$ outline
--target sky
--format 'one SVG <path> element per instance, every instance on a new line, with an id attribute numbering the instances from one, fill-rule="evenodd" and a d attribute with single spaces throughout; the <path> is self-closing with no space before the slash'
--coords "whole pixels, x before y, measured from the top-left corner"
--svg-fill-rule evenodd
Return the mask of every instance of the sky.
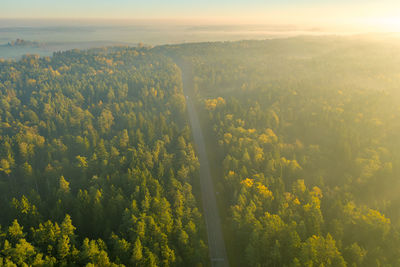
<path id="1" fill-rule="evenodd" d="M 113 0 L 0 0 L 0 19 L 18 18 L 23 19 L 89 19 L 132 20 L 155 19 L 177 21 L 192 21 L 208 23 L 266 24 L 300 24 L 312 26 L 327 25 L 339 25 L 344 27 L 348 26 L 363 25 L 367 27 L 384 27 L 400 30 L 400 0 L 200 0 Z"/>

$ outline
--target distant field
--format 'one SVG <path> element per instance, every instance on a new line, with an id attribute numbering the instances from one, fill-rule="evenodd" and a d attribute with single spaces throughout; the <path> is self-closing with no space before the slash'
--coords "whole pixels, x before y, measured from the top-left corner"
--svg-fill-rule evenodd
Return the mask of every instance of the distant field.
<path id="1" fill-rule="evenodd" d="M 0 48 L 0 58 L 4 58 L 8 59 L 13 58 L 18 58 L 26 54 L 38 54 L 42 56 L 52 55 L 51 54 L 53 53 L 50 51 L 42 48 L 24 47 L 11 47 L 3 46 L 1 47 Z"/>
<path id="2" fill-rule="evenodd" d="M 44 56 L 51 55 L 54 51 L 67 50 L 76 48 L 81 49 L 86 49 L 94 47 L 121 45 L 129 45 L 133 46 L 138 43 L 142 43 L 151 45 L 174 44 L 192 42 L 235 41 L 249 39 L 264 39 L 302 35 L 309 35 L 324 34 L 328 33 L 318 29 L 299 29 L 293 26 L 249 25 L 232 26 L 214 25 L 203 26 L 183 25 L 163 25 L 159 24 L 155 25 L 150 24 L 144 25 L 118 26 L 42 26 L 11 26 L 4 23 L 5 27 L 0 27 L 0 58 L 18 58 L 25 54 L 38 54 Z M 33 47 L 8 47 L 3 45 L 18 38 L 31 41 L 37 41 L 47 44 L 42 48 Z"/>

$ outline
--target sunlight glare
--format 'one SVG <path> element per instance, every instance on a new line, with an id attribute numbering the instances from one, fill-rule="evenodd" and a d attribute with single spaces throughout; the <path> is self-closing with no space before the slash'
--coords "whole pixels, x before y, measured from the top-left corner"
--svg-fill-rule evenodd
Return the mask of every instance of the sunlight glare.
<path id="1" fill-rule="evenodd" d="M 370 26 L 373 26 L 381 30 L 391 32 L 400 32 L 400 17 L 385 17 L 381 18 L 377 18 L 370 21 L 369 22 Z"/>

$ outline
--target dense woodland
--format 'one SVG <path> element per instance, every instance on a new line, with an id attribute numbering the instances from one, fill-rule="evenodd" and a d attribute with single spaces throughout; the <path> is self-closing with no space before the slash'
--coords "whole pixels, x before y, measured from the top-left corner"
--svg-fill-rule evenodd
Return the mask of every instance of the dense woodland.
<path id="1" fill-rule="evenodd" d="M 132 266 L 193 266 L 207 262 L 207 250 L 202 216 L 192 188 L 192 182 L 196 179 L 199 166 L 191 141 L 191 134 L 187 123 L 184 97 L 182 91 L 180 70 L 166 57 L 152 55 L 148 48 L 128 49 L 119 48 L 55 53 L 53 57 L 40 58 L 36 56 L 27 56 L 18 62 L 4 61 L 0 64 L 0 190 L 1 194 L 0 209 L 0 266 L 50 266 L 54 265 L 101 266 L 121 265 Z"/>
<path id="2" fill-rule="evenodd" d="M 321 37 L 278 40 L 186 45 L 179 48 L 172 46 L 168 50 L 192 62 L 199 109 L 203 111 L 204 130 L 209 136 L 209 154 L 218 154 L 214 168 L 217 191 L 222 192 L 221 207 L 225 213 L 226 237 L 232 266 L 400 266 L 400 76 L 400 43 L 355 38 Z"/>
<path id="3" fill-rule="evenodd" d="M 220 206 L 230 266 L 400 266 L 400 52 L 400 41 L 356 37 L 301 37 L 273 40 L 175 45 L 150 48 L 115 48 L 60 52 L 50 57 L 25 56 L 19 61 L 0 61 L 0 243 L 0 266 L 196 266 L 209 265 L 205 225 L 201 212 L 198 179 L 199 166 L 186 114 L 180 66 L 185 75 L 194 75 L 193 92 L 187 92 L 195 100 L 202 122 Z"/>

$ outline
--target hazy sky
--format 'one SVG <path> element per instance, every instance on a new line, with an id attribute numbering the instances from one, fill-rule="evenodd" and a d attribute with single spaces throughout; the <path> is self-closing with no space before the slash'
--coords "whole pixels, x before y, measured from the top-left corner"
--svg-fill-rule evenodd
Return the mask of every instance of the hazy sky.
<path id="1" fill-rule="evenodd" d="M 333 24 L 350 25 L 360 23 L 373 26 L 380 24 L 388 25 L 395 28 L 400 26 L 400 0 L 202 0 L 195 1 L 189 0 L 60 0 L 0 0 L 0 18 L 95 18 L 118 19 L 154 19 L 197 20 L 213 22 L 258 23 L 284 23 L 288 24 L 301 23 L 317 26 L 321 23 L 326 24 Z"/>

